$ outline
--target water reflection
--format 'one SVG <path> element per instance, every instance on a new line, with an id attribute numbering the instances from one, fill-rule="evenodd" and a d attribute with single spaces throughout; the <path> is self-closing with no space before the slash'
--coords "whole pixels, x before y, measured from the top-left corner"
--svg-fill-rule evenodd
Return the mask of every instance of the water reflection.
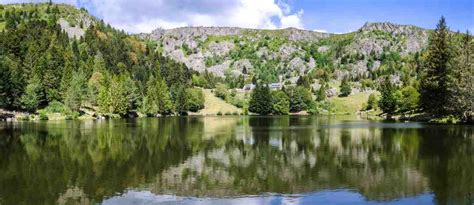
<path id="1" fill-rule="evenodd" d="M 276 204 L 280 201 L 298 198 L 298 203 L 312 203 L 327 199 L 337 200 L 355 194 L 357 200 L 368 203 L 383 202 L 412 202 L 446 204 L 473 204 L 474 176 L 471 170 L 474 165 L 474 139 L 472 126 L 433 126 L 416 123 L 383 123 L 331 117 L 288 117 L 199 117 L 101 121 L 0 124 L 0 204 L 29 204 L 36 202 L 43 204 L 94 204 L 99 203 L 126 204 L 132 200 L 141 203 L 177 201 L 181 203 L 237 203 L 242 200 Z M 264 196 L 269 193 L 278 193 L 284 196 Z M 349 191 L 329 192 L 340 189 Z"/>

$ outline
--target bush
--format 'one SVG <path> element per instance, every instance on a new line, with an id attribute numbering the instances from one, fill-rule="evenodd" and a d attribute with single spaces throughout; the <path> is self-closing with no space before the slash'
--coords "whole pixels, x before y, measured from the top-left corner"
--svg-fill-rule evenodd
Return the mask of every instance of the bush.
<path id="1" fill-rule="evenodd" d="M 236 111 L 231 114 L 233 115 L 238 115 L 240 114 Z"/>
<path id="2" fill-rule="evenodd" d="M 340 89 L 340 95 L 338 96 L 342 97 L 346 97 L 350 95 L 352 90 L 347 78 L 344 78 L 341 84 Z"/>
<path id="3" fill-rule="evenodd" d="M 272 98 L 269 87 L 265 85 L 266 86 L 264 86 L 257 84 L 256 88 L 252 91 L 251 96 L 249 103 L 249 111 L 255 113 L 262 115 L 267 115 L 273 112 L 272 103 Z"/>
<path id="4" fill-rule="evenodd" d="M 186 106 L 190 112 L 196 112 L 204 108 L 204 95 L 201 89 L 197 88 L 187 88 L 185 92 L 186 92 Z"/>
<path id="5" fill-rule="evenodd" d="M 366 105 L 365 110 L 370 110 L 375 109 L 377 108 L 378 100 L 375 94 L 373 93 L 371 94 L 370 94 Z"/>
<path id="6" fill-rule="evenodd" d="M 69 110 L 63 103 L 56 101 L 51 101 L 47 107 L 43 109 L 43 112 L 50 113 L 68 113 L 69 111 Z"/>
<path id="7" fill-rule="evenodd" d="M 218 111 L 217 114 L 218 116 L 222 116 L 223 115 L 221 111 Z"/>
<path id="8" fill-rule="evenodd" d="M 273 114 L 280 115 L 286 115 L 289 113 L 290 107 L 290 100 L 288 96 L 285 92 L 281 91 L 276 91 L 272 92 L 273 113 Z"/>
<path id="9" fill-rule="evenodd" d="M 19 121 L 29 121 L 30 119 L 29 115 L 22 115 L 24 116 L 20 116 L 16 119 Z"/>
<path id="10" fill-rule="evenodd" d="M 299 112 L 307 109 L 310 104 L 313 101 L 312 96 L 310 90 L 301 86 L 296 86 L 298 87 L 289 87 L 285 90 L 290 100 L 290 112 Z"/>
<path id="11" fill-rule="evenodd" d="M 222 83 L 218 83 L 216 86 L 215 92 L 215 96 L 220 98 L 224 100 L 227 98 L 228 94 L 229 94 L 227 85 L 226 85 Z"/>
<path id="12" fill-rule="evenodd" d="M 229 112 L 227 112 L 223 115 L 229 116 L 227 115 L 233 115 Z"/>
<path id="13" fill-rule="evenodd" d="M 39 120 L 40 120 L 44 121 L 49 119 L 47 115 L 48 114 L 42 113 L 40 113 L 39 116 Z"/>

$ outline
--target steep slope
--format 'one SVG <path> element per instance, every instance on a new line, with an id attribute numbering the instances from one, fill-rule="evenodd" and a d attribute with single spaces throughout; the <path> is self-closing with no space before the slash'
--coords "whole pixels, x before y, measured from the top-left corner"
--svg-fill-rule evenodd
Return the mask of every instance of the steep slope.
<path id="1" fill-rule="evenodd" d="M 188 27 L 166 30 L 158 29 L 149 34 L 140 34 L 142 38 L 154 40 L 159 44 L 158 50 L 164 55 L 186 64 L 189 68 L 201 72 L 207 71 L 219 76 L 232 76 L 237 77 L 241 75 L 248 79 L 255 75 L 266 78 L 271 81 L 287 80 L 291 83 L 295 83 L 298 77 L 318 68 L 329 70 L 339 79 L 347 75 L 354 79 L 368 77 L 371 71 L 377 70 L 384 62 L 382 62 L 387 55 L 395 54 L 400 57 L 412 55 L 421 51 L 426 47 L 428 38 L 428 30 L 413 26 L 400 25 L 391 23 L 367 23 L 358 31 L 346 34 L 330 34 L 296 29 L 292 28 L 280 30 L 264 30 L 218 27 Z"/>
<path id="2" fill-rule="evenodd" d="M 15 10 L 21 11 L 27 14 L 30 13 L 34 13 L 44 20 L 50 20 L 50 14 L 55 13 L 57 17 L 56 21 L 67 34 L 71 38 L 79 38 L 84 36 L 86 30 L 90 25 L 98 22 L 99 20 L 92 16 L 84 9 L 78 9 L 73 6 L 65 4 L 54 4 L 55 6 L 50 5 L 46 3 L 41 3 L 39 4 L 14 4 L 0 5 L 0 30 L 4 29 L 6 24 L 5 19 L 6 19 L 5 15 Z"/>

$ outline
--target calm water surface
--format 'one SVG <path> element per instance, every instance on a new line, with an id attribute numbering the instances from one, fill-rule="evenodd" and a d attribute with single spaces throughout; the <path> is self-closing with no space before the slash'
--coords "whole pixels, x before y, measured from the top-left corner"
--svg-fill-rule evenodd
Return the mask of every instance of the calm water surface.
<path id="1" fill-rule="evenodd" d="M 387 123 L 354 119 L 349 117 L 193 117 L 131 120 L 0 123 L 0 204 L 171 204 L 348 204 L 474 204 L 474 126 L 436 126 L 418 123 Z"/>

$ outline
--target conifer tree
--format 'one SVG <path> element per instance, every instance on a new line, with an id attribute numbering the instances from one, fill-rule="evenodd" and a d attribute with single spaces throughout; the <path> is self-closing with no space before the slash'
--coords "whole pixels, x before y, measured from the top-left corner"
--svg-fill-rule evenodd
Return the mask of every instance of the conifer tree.
<path id="1" fill-rule="evenodd" d="M 342 97 L 346 97 L 350 95 L 352 91 L 351 87 L 348 81 L 348 78 L 346 77 L 344 77 L 341 83 L 340 88 L 340 96 Z"/>
<path id="2" fill-rule="evenodd" d="M 390 81 L 389 77 L 386 77 L 384 81 L 380 86 L 379 92 L 381 93 L 381 97 L 378 103 L 379 107 L 384 113 L 388 114 L 388 118 L 390 118 L 397 110 L 397 99 L 396 92 L 397 90 L 395 86 Z"/>
<path id="3" fill-rule="evenodd" d="M 450 111 L 456 116 L 464 120 L 472 119 L 474 115 L 474 65 L 472 61 L 473 52 L 474 48 L 474 43 L 471 35 L 468 30 L 462 37 L 459 43 L 460 45 L 455 59 L 453 64 L 452 75 L 450 79 L 450 83 L 449 90 L 451 97 L 449 105 Z"/>
<path id="4" fill-rule="evenodd" d="M 449 95 L 448 88 L 448 82 L 450 67 L 450 63 L 452 56 L 449 31 L 444 17 L 441 18 L 436 28 L 429 39 L 429 44 L 426 58 L 424 63 L 420 89 L 421 99 L 421 106 L 426 112 L 436 116 L 440 116 L 448 114 Z"/>
<path id="5" fill-rule="evenodd" d="M 271 113 L 272 113 L 273 108 L 272 103 L 272 98 L 269 87 L 266 85 L 262 85 L 258 82 L 254 90 L 252 91 L 251 96 L 249 103 L 249 111 L 255 113 L 262 115 L 267 115 Z"/>
<path id="6" fill-rule="evenodd" d="M 37 109 L 40 103 L 41 97 L 41 84 L 40 80 L 38 76 L 34 75 L 29 81 L 29 82 L 25 89 L 25 93 L 22 95 L 20 100 L 22 105 L 22 108 L 26 110 L 26 111 L 33 112 Z"/>
<path id="7" fill-rule="evenodd" d="M 180 115 L 187 115 L 187 110 L 188 110 L 187 106 L 187 102 L 185 89 L 184 86 L 180 86 L 177 91 L 176 102 L 175 101 L 176 107 L 176 112 Z"/>
<path id="8" fill-rule="evenodd" d="M 86 95 L 87 91 L 86 83 L 86 79 L 84 73 L 80 70 L 76 72 L 74 72 L 74 73 L 70 83 L 68 85 L 66 90 L 64 102 L 66 106 L 73 111 L 79 111 Z"/>
<path id="9" fill-rule="evenodd" d="M 326 95 L 327 85 L 328 87 L 327 83 L 324 83 L 324 85 L 323 83 L 317 93 L 317 101 L 325 101 L 326 99 Z"/>

